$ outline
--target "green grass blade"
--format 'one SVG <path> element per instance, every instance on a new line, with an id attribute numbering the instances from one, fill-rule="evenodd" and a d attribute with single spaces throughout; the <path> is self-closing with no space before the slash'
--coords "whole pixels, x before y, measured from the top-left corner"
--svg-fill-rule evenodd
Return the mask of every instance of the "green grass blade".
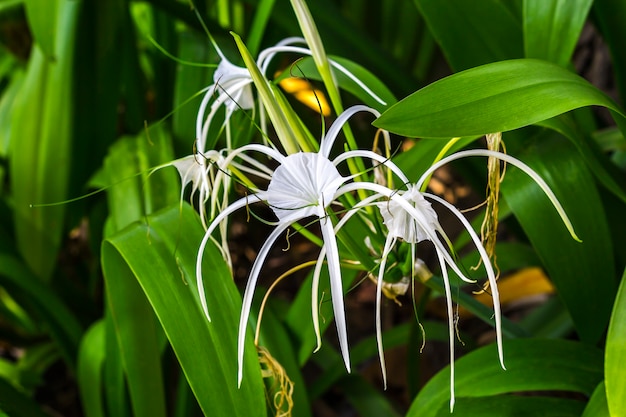
<path id="1" fill-rule="evenodd" d="M 581 417 L 610 417 L 610 415 L 606 395 L 605 384 L 604 381 L 597 386 L 592 395 Z"/>
<path id="2" fill-rule="evenodd" d="M 57 33 L 57 25 L 59 24 L 56 18 L 60 4 L 65 0 L 24 0 L 29 26 L 32 32 L 36 42 L 40 47 L 47 59 L 53 61 L 57 59 L 56 41 Z"/>

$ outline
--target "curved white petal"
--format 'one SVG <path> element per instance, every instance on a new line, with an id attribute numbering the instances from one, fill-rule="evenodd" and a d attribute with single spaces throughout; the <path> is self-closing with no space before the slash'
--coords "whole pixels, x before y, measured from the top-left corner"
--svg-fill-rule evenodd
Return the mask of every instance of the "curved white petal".
<path id="1" fill-rule="evenodd" d="M 241 386 L 243 375 L 243 364 L 246 330 L 252 304 L 254 292 L 259 275 L 262 267 L 268 254 L 277 238 L 292 224 L 288 223 L 280 223 L 271 233 L 259 251 L 253 265 L 245 289 L 242 304 L 242 309 L 239 322 L 238 341 L 238 386 Z"/>
<path id="2" fill-rule="evenodd" d="M 325 135 L 321 140 L 319 153 L 327 157 L 328 158 L 336 137 L 350 117 L 359 112 L 368 112 L 372 114 L 376 117 L 380 117 L 380 113 L 376 110 L 370 107 L 363 105 L 355 105 L 342 112 L 333 123 Z"/>
<path id="3" fill-rule="evenodd" d="M 501 152 L 481 149 L 479 150 L 470 150 L 460 151 L 442 159 L 433 165 L 427 170 L 422 175 L 416 184 L 421 189 L 424 183 L 436 169 L 450 162 L 461 158 L 473 156 L 493 157 L 517 167 L 531 177 L 547 196 L 552 204 L 554 206 L 571 236 L 577 241 L 581 241 L 576 234 L 572 225 L 565 211 L 556 197 L 548 185 L 534 170 L 524 163 L 516 158 Z"/>
<path id="4" fill-rule="evenodd" d="M 213 220 L 207 229 L 202 240 L 198 250 L 198 254 L 196 260 L 196 275 L 197 287 L 202 307 L 205 314 L 208 320 L 211 321 L 208 309 L 204 288 L 202 274 L 202 264 L 203 254 L 207 244 L 210 239 L 213 232 L 218 225 L 233 212 L 250 204 L 263 200 L 263 194 L 257 193 L 240 199 L 232 203 Z"/>

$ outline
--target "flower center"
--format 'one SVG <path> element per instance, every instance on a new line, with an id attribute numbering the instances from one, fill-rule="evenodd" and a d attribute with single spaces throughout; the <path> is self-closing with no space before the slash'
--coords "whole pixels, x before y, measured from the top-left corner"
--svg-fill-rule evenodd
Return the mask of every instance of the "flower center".
<path id="1" fill-rule="evenodd" d="M 267 200 L 279 220 L 296 215 L 301 218 L 313 215 L 320 215 L 320 210 L 330 205 L 337 190 L 345 180 L 330 160 L 317 153 L 300 153 L 288 155 L 281 165 L 275 170 L 267 190 L 268 196 Z"/>
<path id="2" fill-rule="evenodd" d="M 419 213 L 420 219 L 415 218 L 410 215 L 397 203 L 393 201 L 383 202 L 377 204 L 383 217 L 383 221 L 392 236 L 402 239 L 409 243 L 417 243 L 425 240 L 429 240 L 429 236 L 425 229 L 436 230 L 438 222 L 436 213 L 432 207 L 430 202 L 425 199 L 417 187 L 413 186 L 401 196 L 411 203 Z"/>

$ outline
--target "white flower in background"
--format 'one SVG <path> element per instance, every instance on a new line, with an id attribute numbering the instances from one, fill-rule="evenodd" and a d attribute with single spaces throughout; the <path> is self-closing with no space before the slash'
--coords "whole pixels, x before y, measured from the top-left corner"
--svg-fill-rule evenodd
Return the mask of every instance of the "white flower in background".
<path id="1" fill-rule="evenodd" d="M 341 350 L 346 368 L 350 370 L 345 314 L 338 247 L 335 234 L 336 230 L 329 215 L 329 207 L 342 195 L 355 189 L 354 184 L 346 184 L 353 176 L 343 177 L 335 166 L 348 159 L 366 157 L 386 163 L 384 158 L 370 151 L 351 151 L 345 152 L 335 159 L 330 160 L 330 152 L 336 138 L 345 122 L 356 112 L 366 111 L 378 116 L 378 111 L 365 106 L 355 106 L 342 113 L 321 140 L 319 152 L 299 152 L 285 156 L 269 146 L 257 144 L 246 145 L 231 152 L 225 160 L 226 166 L 235 159 L 249 152 L 256 152 L 271 158 L 279 164 L 273 173 L 266 191 L 258 191 L 232 203 L 216 216 L 209 226 L 199 248 L 196 269 L 198 289 L 203 309 L 210 321 L 204 290 L 202 275 L 202 254 L 217 225 L 237 210 L 258 202 L 264 202 L 270 207 L 278 219 L 274 229 L 260 249 L 250 272 L 243 298 L 242 312 L 240 317 L 238 345 L 239 371 L 239 383 L 241 383 L 245 335 L 254 293 L 261 269 L 274 243 L 292 224 L 305 218 L 314 217 L 318 218 L 324 243 L 323 253 L 320 257 L 319 267 L 326 260 L 329 271 L 332 301 Z"/>

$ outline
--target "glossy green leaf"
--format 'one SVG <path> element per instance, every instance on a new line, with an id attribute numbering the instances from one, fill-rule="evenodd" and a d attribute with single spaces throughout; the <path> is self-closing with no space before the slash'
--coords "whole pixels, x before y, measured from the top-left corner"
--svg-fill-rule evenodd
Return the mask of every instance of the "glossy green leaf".
<path id="1" fill-rule="evenodd" d="M 546 60 L 565 67 L 569 62 L 592 4 L 594 0 L 524 0 L 524 43 L 525 57 Z"/>
<path id="2" fill-rule="evenodd" d="M 604 381 L 597 386 L 592 395 L 581 417 L 610 417 L 610 415 L 606 395 L 605 384 Z"/>
<path id="3" fill-rule="evenodd" d="M 595 105 L 604 106 L 618 114 L 618 124 L 623 118 L 623 113 L 612 100 L 582 78 L 557 65 L 542 61 L 529 59 L 520 59 L 489 64 L 461 72 L 442 79 L 416 92 L 394 105 L 372 124 L 400 135 L 412 137 L 450 137 L 480 135 L 493 132 L 502 132 L 533 124 L 580 107 Z"/>
<path id="4" fill-rule="evenodd" d="M 528 176 L 510 166 L 501 187 L 502 195 L 513 212 L 540 258 L 550 278 L 557 288 L 559 295 L 568 309 L 580 338 L 590 343 L 596 343 L 605 331 L 610 313 L 610 300 L 614 298 L 615 284 L 614 258 L 609 229 L 596 185 L 583 160 L 570 142 L 550 131 L 541 131 L 523 143 L 517 142 L 510 144 L 524 149 L 513 153 L 534 169 L 548 184 L 554 192 L 564 208 L 582 242 L 576 242 L 571 237 L 550 203 L 539 188 Z"/>
<path id="5" fill-rule="evenodd" d="M 624 366 L 626 360 L 626 270 L 622 278 L 613 309 L 606 342 L 605 365 L 605 373 L 606 395 L 611 416 L 618 416 L 626 414 L 626 370 Z"/>
<path id="6" fill-rule="evenodd" d="M 103 397 L 103 367 L 105 359 L 106 346 L 105 345 L 105 325 L 104 320 L 99 320 L 89 328 L 83 337 L 78 354 L 77 377 L 78 384 L 80 388 L 81 401 L 86 417 L 105 417 Z"/>
<path id="7" fill-rule="evenodd" d="M 476 350 L 455 361 L 455 386 L 457 403 L 454 411 L 466 415 L 507 416 L 556 415 L 551 413 L 517 414 L 515 412 L 523 412 L 524 408 L 514 407 L 515 400 L 501 394 L 542 391 L 568 391 L 590 396 L 602 378 L 603 361 L 601 351 L 582 343 L 560 340 L 530 339 L 518 339 L 504 341 L 504 359 L 507 369 L 503 370 L 499 365 L 496 348 L 494 344 Z M 450 377 L 448 366 L 426 384 L 412 404 L 407 417 L 426 417 L 442 415 L 449 412 L 450 393 L 449 389 Z M 462 413 L 465 403 L 473 413 Z M 579 416 L 585 404 L 581 402 L 577 408 Z M 548 410 L 553 407 L 546 403 L 541 409 Z M 528 401 L 525 407 L 533 408 L 533 401 Z M 497 395 L 502 403 L 490 398 Z M 558 406 L 558 402 L 554 401 L 553 405 Z M 574 415 L 570 412 L 562 415 Z M 536 403 L 541 405 L 541 399 Z"/>
<path id="8" fill-rule="evenodd" d="M 105 283 L 107 306 L 111 314 L 121 361 L 127 383 L 134 415 L 166 416 L 165 387 L 161 366 L 161 332 L 152 309 L 141 288 L 134 279 L 119 279 L 105 275 Z M 112 187 L 108 189 L 109 213 L 107 236 L 122 229 L 147 214 L 178 201 L 180 186 L 174 170 L 166 171 L 158 171 L 148 178 L 147 172 L 149 167 L 173 160 L 171 139 L 164 129 L 157 126 L 152 128 L 145 134 L 141 134 L 135 137 L 123 137 L 112 146 L 104 164 L 104 173 Z M 141 173 L 140 177 L 136 178 L 136 173 Z"/>
<path id="9" fill-rule="evenodd" d="M 60 205 L 52 207 L 31 207 L 32 204 L 53 203 L 67 199 L 67 186 L 70 172 L 73 110 L 72 105 L 73 91 L 73 47 L 76 33 L 75 29 L 82 5 L 81 1 L 63 1 L 59 6 L 59 12 L 46 16 L 46 20 L 58 15 L 58 36 L 54 61 L 48 60 L 42 50 L 34 46 L 21 90 L 17 93 L 11 123 L 11 188 L 13 196 L 17 245 L 26 262 L 39 278 L 48 280 L 53 270 L 63 229 L 65 207 Z"/>
<path id="10" fill-rule="evenodd" d="M 523 43 L 521 23 L 502 1 L 494 0 L 485 0 L 469 2 L 464 0 L 414 0 L 425 20 L 431 32 L 440 46 L 450 66 L 456 71 L 462 70 L 491 62 L 523 57 Z"/>
<path id="11" fill-rule="evenodd" d="M 244 361 L 244 375 L 242 387 L 237 389 L 237 324 L 241 306 L 241 300 L 227 267 L 218 250 L 210 245 L 204 253 L 204 270 L 213 272 L 205 276 L 206 294 L 212 322 L 208 323 L 201 307 L 195 284 L 195 263 L 198 247 L 204 233 L 198 216 L 188 205 L 184 205 L 182 213 L 177 206 L 150 217 L 146 222 L 138 223 L 104 242 L 102 251 L 104 272 L 108 280 L 137 279 L 155 312 L 169 340 L 201 408 L 206 415 L 218 415 L 263 416 L 265 408 L 264 391 L 255 349 L 249 336 Z"/>
<path id="12" fill-rule="evenodd" d="M 56 54 L 59 52 L 56 49 L 57 26 L 60 25 L 56 17 L 61 6 L 61 4 L 68 0 L 24 0 L 26 8 L 26 13 L 30 28 L 33 33 L 35 40 L 48 59 L 53 60 L 57 58 Z M 59 42 L 63 42 L 63 39 L 59 39 Z"/>

